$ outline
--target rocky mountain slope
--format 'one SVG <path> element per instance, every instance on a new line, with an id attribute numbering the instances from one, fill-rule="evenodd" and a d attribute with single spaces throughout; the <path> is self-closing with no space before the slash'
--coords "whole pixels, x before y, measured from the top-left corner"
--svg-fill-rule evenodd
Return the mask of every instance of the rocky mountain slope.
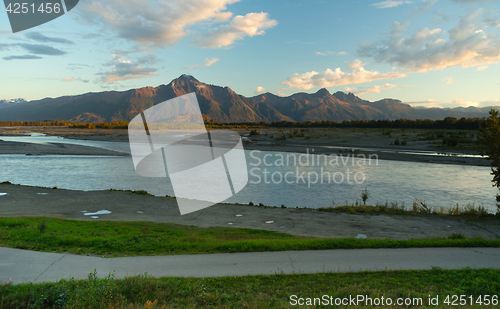
<path id="1" fill-rule="evenodd" d="M 398 100 L 386 99 L 373 102 L 363 100 L 351 93 L 338 92 L 331 94 L 327 89 L 321 89 L 315 93 L 297 93 L 287 97 L 282 97 L 267 93 L 248 98 L 236 93 L 228 87 L 222 87 L 203 83 L 189 75 L 182 75 L 168 84 L 155 87 L 147 87 L 122 91 L 109 91 L 23 102 L 0 101 L 0 121 L 32 121 L 54 119 L 61 119 L 82 122 L 109 122 L 130 120 L 141 111 L 164 101 L 187 93 L 196 92 L 202 113 L 213 121 L 224 122 L 321 121 L 338 121 L 358 119 L 416 119 L 420 118 L 441 119 L 448 117 L 483 117 L 488 115 L 489 108 L 466 108 L 444 109 L 436 108 L 430 109 L 414 108 Z"/>

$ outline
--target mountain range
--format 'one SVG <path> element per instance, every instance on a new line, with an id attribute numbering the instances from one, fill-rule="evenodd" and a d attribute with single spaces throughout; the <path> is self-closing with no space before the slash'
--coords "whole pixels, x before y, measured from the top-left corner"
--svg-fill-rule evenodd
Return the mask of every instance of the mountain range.
<path id="1" fill-rule="evenodd" d="M 13 106 L 16 104 L 27 103 L 28 101 L 21 98 L 17 98 L 17 99 L 4 100 L 0 100 L 0 109 Z"/>
<path id="2" fill-rule="evenodd" d="M 246 97 L 236 93 L 228 87 L 222 87 L 203 83 L 189 75 L 182 75 L 168 84 L 155 87 L 146 87 L 124 91 L 109 91 L 28 101 L 22 99 L 10 100 L 0 100 L 0 121 L 31 121 L 55 119 L 61 119 L 79 122 L 102 122 L 129 121 L 143 110 L 169 99 L 192 92 L 196 92 L 201 111 L 208 120 L 220 122 L 259 122 L 288 121 L 292 122 L 361 120 L 382 119 L 442 119 L 446 117 L 486 117 L 491 107 L 476 108 L 476 107 L 446 109 L 438 108 L 414 108 L 396 99 L 384 99 L 373 102 L 364 100 L 351 93 L 336 92 L 332 94 L 324 88 L 312 94 L 300 92 L 286 97 L 266 93 L 251 97 Z"/>

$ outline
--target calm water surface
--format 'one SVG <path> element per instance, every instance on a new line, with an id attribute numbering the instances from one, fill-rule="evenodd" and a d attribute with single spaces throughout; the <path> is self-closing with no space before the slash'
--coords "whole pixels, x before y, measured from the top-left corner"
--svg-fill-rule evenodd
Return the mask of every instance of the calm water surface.
<path id="1" fill-rule="evenodd" d="M 371 194 L 370 203 L 398 202 L 409 206 L 415 201 L 415 197 L 426 201 L 427 205 L 449 207 L 457 203 L 461 206 L 471 203 L 484 206 L 492 211 L 496 211 L 495 200 L 496 189 L 491 186 L 490 167 L 484 167 L 377 160 L 367 161 L 349 160 L 346 165 L 341 160 L 339 166 L 326 163 L 322 158 L 320 166 L 303 166 L 290 162 L 276 167 L 276 162 L 282 155 L 285 159 L 290 153 L 246 151 L 248 164 L 249 182 L 244 189 L 226 202 L 247 203 L 251 201 L 256 204 L 261 203 L 265 205 L 295 207 L 307 207 L 316 208 L 331 205 L 333 200 L 337 204 L 352 203 L 360 199 L 361 192 L 366 186 Z M 136 174 L 130 157 L 76 156 L 46 156 L 0 155 L 0 181 L 9 181 L 13 183 L 33 186 L 54 187 L 77 190 L 102 190 L 111 189 L 134 190 L 145 190 L 155 195 L 174 195 L 169 178 L 145 178 Z M 26 137 L 0 137 L 4 140 L 44 143 L 59 142 L 91 146 L 126 152 L 130 152 L 128 143 L 69 140 L 55 137 L 37 136 Z M 324 174 L 323 183 L 318 179 L 317 183 L 307 183 L 310 174 L 310 182 L 314 182 L 315 176 L 321 173 L 336 174 L 335 182 L 325 180 L 328 174 Z M 264 157 L 271 166 L 265 166 L 263 161 Z M 352 177 L 357 174 L 357 183 Z M 347 178 L 348 173 L 351 178 L 348 184 Z M 310 163 L 314 156 L 309 154 Z M 345 179 L 341 183 L 341 173 Z M 306 160 L 303 154 L 302 163 Z M 287 174 L 286 183 L 284 177 Z"/>

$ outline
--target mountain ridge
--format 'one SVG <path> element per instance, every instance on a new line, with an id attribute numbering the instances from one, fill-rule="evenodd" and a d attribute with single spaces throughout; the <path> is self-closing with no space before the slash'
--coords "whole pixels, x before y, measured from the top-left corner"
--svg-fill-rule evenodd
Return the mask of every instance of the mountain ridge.
<path id="1" fill-rule="evenodd" d="M 489 109 L 473 107 L 448 109 L 434 108 L 430 109 L 414 108 L 399 100 L 386 98 L 373 102 L 361 99 L 352 93 L 347 94 L 340 91 L 333 94 L 323 87 L 314 93 L 299 92 L 286 97 L 278 96 L 268 92 L 251 97 L 241 96 L 227 86 L 223 87 L 204 83 L 189 75 L 183 74 L 166 85 L 164 84 L 154 87 L 150 86 L 122 91 L 91 92 L 77 95 L 28 101 L 14 103 L 9 100 L 0 100 L 0 121 L 34 121 L 50 119 L 61 119 L 79 122 L 103 122 L 128 121 L 144 110 L 154 105 L 184 94 L 195 92 L 202 112 L 207 120 L 222 122 L 259 122 L 288 121 L 292 122 L 361 120 L 384 119 L 442 119 L 446 117 L 487 117 Z"/>

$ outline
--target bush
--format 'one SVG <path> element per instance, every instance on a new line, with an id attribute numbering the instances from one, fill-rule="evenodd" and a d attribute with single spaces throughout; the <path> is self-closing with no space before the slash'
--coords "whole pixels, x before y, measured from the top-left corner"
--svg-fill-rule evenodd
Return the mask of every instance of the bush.
<path id="1" fill-rule="evenodd" d="M 454 147 L 458 145 L 458 140 L 455 138 L 449 137 L 445 137 L 442 142 L 443 145 Z"/>
<path id="2" fill-rule="evenodd" d="M 388 129 L 383 129 L 382 131 L 382 135 L 386 135 L 390 137 L 391 137 L 392 130 Z"/>
<path id="3" fill-rule="evenodd" d="M 39 228 L 37 229 L 41 232 L 39 233 L 43 233 L 46 229 L 47 227 L 46 222 L 44 219 L 43 221 L 39 223 L 37 227 Z"/>
<path id="4" fill-rule="evenodd" d="M 279 141 L 282 140 L 286 140 L 287 138 L 285 134 L 281 134 L 281 135 L 275 138 L 275 140 Z"/>
<path id="5" fill-rule="evenodd" d="M 366 205 L 366 201 L 370 198 L 370 194 L 367 189 L 366 186 L 364 190 L 363 190 L 361 194 L 361 198 L 363 202 L 364 205 Z"/>

